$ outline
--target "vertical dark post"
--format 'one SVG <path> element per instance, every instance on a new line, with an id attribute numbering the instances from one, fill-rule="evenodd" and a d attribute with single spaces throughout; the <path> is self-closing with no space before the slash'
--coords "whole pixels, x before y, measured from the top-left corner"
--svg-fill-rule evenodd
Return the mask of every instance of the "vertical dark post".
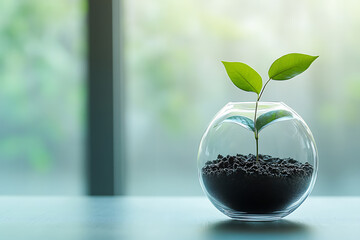
<path id="1" fill-rule="evenodd" d="M 112 0 L 88 0 L 88 123 L 87 166 L 88 187 L 87 191 L 89 195 L 114 195 L 115 191 L 114 184 L 114 133 L 113 78 L 113 31 Z"/>

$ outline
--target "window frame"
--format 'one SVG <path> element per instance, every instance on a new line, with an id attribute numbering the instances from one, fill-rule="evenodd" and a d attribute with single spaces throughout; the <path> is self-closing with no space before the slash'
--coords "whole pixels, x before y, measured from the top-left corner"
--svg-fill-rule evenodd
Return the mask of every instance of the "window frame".
<path id="1" fill-rule="evenodd" d="M 124 194 L 125 178 L 124 163 L 125 149 L 123 145 L 124 141 L 123 104 L 123 79 L 121 75 L 122 71 L 121 50 L 122 50 L 120 12 L 121 4 L 121 0 L 108 0 L 102 1 L 92 0 L 88 0 L 88 16 L 87 20 L 88 30 L 88 87 L 87 91 L 88 95 L 87 141 L 87 182 L 87 195 L 120 195 Z"/>

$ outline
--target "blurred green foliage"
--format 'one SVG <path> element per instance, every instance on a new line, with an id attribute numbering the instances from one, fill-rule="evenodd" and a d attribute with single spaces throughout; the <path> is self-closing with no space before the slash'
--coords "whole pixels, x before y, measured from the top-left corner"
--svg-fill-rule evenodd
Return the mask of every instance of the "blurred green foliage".
<path id="1" fill-rule="evenodd" d="M 21 166 L 18 172 L 27 171 L 38 173 L 44 173 L 63 170 L 55 168 L 67 162 L 78 162 L 83 150 L 85 98 L 85 29 L 84 25 L 86 6 L 85 1 L 79 0 L 63 0 L 50 1 L 36 0 L 28 1 L 24 0 L 16 1 L 5 0 L 0 2 L 0 146 L 0 161 L 1 171 L 14 171 Z"/>

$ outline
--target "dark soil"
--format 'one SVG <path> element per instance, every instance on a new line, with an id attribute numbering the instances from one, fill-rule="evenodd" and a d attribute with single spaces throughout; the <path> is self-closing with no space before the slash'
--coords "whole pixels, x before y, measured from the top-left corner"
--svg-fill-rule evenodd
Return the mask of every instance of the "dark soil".
<path id="1" fill-rule="evenodd" d="M 282 159 L 260 154 L 258 163 L 254 154 L 244 155 L 237 154 L 236 156 L 226 156 L 218 155 L 217 160 L 205 162 L 206 164 L 202 169 L 202 174 L 203 182 L 209 194 L 216 200 L 230 209 L 250 213 L 268 213 L 283 210 L 299 199 L 308 188 L 310 183 L 314 167 L 307 162 L 303 164 L 291 158 Z"/>

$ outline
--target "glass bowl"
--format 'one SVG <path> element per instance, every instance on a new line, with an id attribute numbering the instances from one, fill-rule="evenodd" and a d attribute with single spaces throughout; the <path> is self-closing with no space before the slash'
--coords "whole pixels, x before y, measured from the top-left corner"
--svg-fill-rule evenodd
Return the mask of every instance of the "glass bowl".
<path id="1" fill-rule="evenodd" d="M 198 171 L 200 183 L 205 194 L 217 209 L 226 215 L 237 220 L 252 221 L 270 221 L 279 219 L 293 212 L 308 197 L 315 183 L 318 167 L 318 154 L 314 139 L 310 130 L 303 119 L 293 110 L 282 102 L 258 102 L 257 120 L 254 126 L 255 102 L 229 102 L 217 113 L 205 132 L 201 140 L 198 155 Z M 258 160 L 256 156 L 256 150 L 255 129 L 258 129 Z"/>

